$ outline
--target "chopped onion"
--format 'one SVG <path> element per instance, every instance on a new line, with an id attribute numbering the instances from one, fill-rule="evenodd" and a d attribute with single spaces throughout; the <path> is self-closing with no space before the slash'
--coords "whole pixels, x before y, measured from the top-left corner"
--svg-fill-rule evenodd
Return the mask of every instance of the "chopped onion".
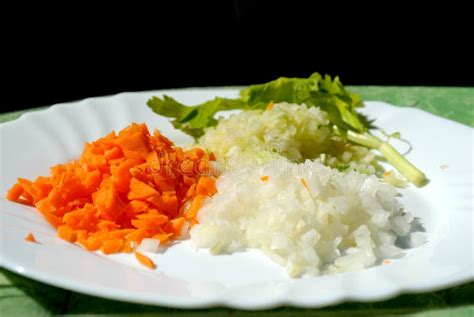
<path id="1" fill-rule="evenodd" d="M 157 253 L 160 249 L 160 239 L 144 238 L 141 242 L 139 246 L 137 248 L 138 251 L 144 252 Z"/>
<path id="2" fill-rule="evenodd" d="M 284 159 L 279 159 L 262 165 L 246 167 L 224 172 L 218 179 L 217 185 L 218 193 L 206 200 L 198 215 L 199 225 L 192 227 L 190 234 L 195 246 L 208 248 L 214 253 L 231 253 L 247 248 L 258 248 L 276 262 L 286 267 L 288 274 L 292 276 L 330 272 L 350 271 L 367 267 L 387 258 L 399 256 L 402 250 L 395 245 L 396 238 L 410 234 L 412 216 L 408 213 L 404 213 L 397 199 L 397 191 L 390 185 L 381 182 L 374 176 L 369 176 L 353 171 L 342 173 L 314 161 L 297 164 Z M 420 242 L 421 238 L 412 235 L 412 245 Z M 263 175 L 268 176 L 265 181 L 260 180 Z"/>

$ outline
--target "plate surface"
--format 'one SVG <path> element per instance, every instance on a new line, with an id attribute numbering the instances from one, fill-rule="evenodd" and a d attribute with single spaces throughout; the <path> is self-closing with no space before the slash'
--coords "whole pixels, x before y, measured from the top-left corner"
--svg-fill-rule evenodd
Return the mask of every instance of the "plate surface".
<path id="1" fill-rule="evenodd" d="M 159 266 L 156 271 L 150 271 L 137 264 L 133 256 L 124 254 L 105 256 L 98 253 L 91 253 L 57 238 L 55 232 L 33 208 L 0 199 L 0 262 L 3 267 L 33 279 L 74 291 L 122 301 L 186 308 L 208 307 L 219 305 L 247 309 L 261 309 L 284 305 L 303 307 L 319 307 L 347 300 L 372 301 L 390 298 L 402 292 L 418 292 L 434 290 L 473 280 L 473 129 L 416 109 L 395 107 L 381 102 L 367 102 L 363 112 L 378 120 L 374 123 L 388 132 L 400 131 L 403 137 L 411 142 L 413 149 L 408 155 L 409 159 L 425 171 L 431 182 L 421 189 L 412 187 L 403 190 L 401 199 L 406 209 L 421 219 L 429 242 L 419 248 L 406 250 L 403 257 L 386 265 L 374 267 L 358 272 L 294 279 L 287 277 L 285 270 L 255 250 L 229 255 L 212 256 L 205 250 L 195 250 L 187 240 L 177 244 L 162 254 L 151 255 Z M 237 89 L 187 89 L 150 92 L 126 93 L 113 96 L 87 99 L 79 102 L 57 105 L 43 111 L 28 113 L 17 120 L 0 125 L 1 165 L 0 192 L 2 197 L 18 177 L 32 178 L 48 174 L 50 166 L 79 157 L 85 142 L 94 140 L 114 130 L 118 130 L 133 122 L 146 122 L 150 129 L 156 128 L 179 145 L 189 144 L 192 140 L 184 134 L 173 129 L 167 119 L 155 115 L 145 105 L 146 100 L 153 95 L 168 94 L 187 104 L 195 104 L 218 96 L 237 97 Z M 29 232 L 33 232 L 40 244 L 25 243 L 24 238 Z M 404 144 L 394 144 L 403 150 Z"/>

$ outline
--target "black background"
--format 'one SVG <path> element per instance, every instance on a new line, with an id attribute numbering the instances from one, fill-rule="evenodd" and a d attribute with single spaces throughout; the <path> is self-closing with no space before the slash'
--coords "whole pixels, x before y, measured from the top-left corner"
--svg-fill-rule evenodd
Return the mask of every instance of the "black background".
<path id="1" fill-rule="evenodd" d="M 387 6 L 363 16 L 339 2 L 334 8 L 321 8 L 320 3 L 244 1 L 233 1 L 178 3 L 135 10 L 124 5 L 117 10 L 93 8 L 82 9 L 77 7 L 44 9 L 43 4 L 23 10 L 4 11 L 5 17 L 12 16 L 2 27 L 2 97 L 0 101 L 1 112 L 5 112 L 119 92 L 195 86 L 243 85 L 267 81 L 280 76 L 307 76 L 315 71 L 339 76 L 346 85 L 412 85 L 435 86 L 474 86 L 468 49 L 461 46 L 469 40 L 460 33 L 466 29 L 458 15 L 454 21 L 446 21 L 449 12 L 442 8 L 429 14 L 400 4 Z M 341 13 L 344 6 L 347 16 Z"/>

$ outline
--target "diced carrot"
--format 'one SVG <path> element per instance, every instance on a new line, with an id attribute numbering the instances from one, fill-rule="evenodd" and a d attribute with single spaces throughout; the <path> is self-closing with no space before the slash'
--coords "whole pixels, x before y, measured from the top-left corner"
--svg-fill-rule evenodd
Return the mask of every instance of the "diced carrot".
<path id="1" fill-rule="evenodd" d="M 154 188 L 140 181 L 135 178 L 132 178 L 130 184 L 130 191 L 127 198 L 131 200 L 136 199 L 146 199 L 152 196 L 159 194 Z"/>
<path id="2" fill-rule="evenodd" d="M 151 236 L 150 231 L 145 228 L 138 228 L 138 229 L 129 234 L 126 235 L 125 238 L 126 239 L 134 242 L 138 244 L 139 243 L 145 238 Z"/>
<path id="3" fill-rule="evenodd" d="M 49 198 L 47 196 L 36 203 L 35 206 L 38 210 L 44 214 L 45 213 L 49 213 L 54 214 L 56 210 L 56 209 L 52 204 Z"/>
<path id="4" fill-rule="evenodd" d="M 174 146 L 173 145 L 173 144 L 168 138 L 163 135 L 158 133 L 159 134 L 155 134 L 159 141 L 168 147 Z"/>
<path id="5" fill-rule="evenodd" d="M 156 238 L 163 244 L 181 236 L 184 223 L 188 221 L 191 226 L 198 222 L 196 216 L 205 198 L 216 193 L 215 180 L 211 173 L 209 162 L 216 159 L 214 155 L 199 148 L 187 150 L 174 146 L 172 142 L 155 130 L 151 136 L 145 124 L 132 124 L 117 134 L 113 132 L 95 141 L 85 144 L 80 159 L 51 167 L 50 176 L 41 176 L 32 181 L 20 177 L 5 195 L 8 200 L 35 206 L 49 223 L 55 227 L 60 238 L 70 242 L 76 242 L 91 251 L 101 250 L 106 254 L 118 252 L 131 252 L 133 245 L 137 245 L 145 238 Z"/>
<path id="6" fill-rule="evenodd" d="M 20 178 L 18 178 L 18 184 L 22 186 L 23 190 L 25 191 L 33 197 L 35 197 L 35 190 L 33 187 L 33 183 L 30 181 L 26 179 Z"/>
<path id="7" fill-rule="evenodd" d="M 157 229 L 159 226 L 168 222 L 168 217 L 164 215 L 158 214 L 141 214 L 136 217 L 140 220 L 133 220 L 131 221 L 134 226 L 138 228 Z"/>
<path id="8" fill-rule="evenodd" d="M 142 213 L 146 211 L 150 208 L 150 204 L 149 204 L 146 202 L 138 200 L 131 200 L 128 205 L 135 215 L 136 214 Z"/>
<path id="9" fill-rule="evenodd" d="M 166 234 L 162 233 L 160 233 L 152 236 L 153 239 L 157 239 L 160 240 L 160 245 L 166 245 L 169 241 L 171 236 L 173 236 L 173 234 L 171 233 Z"/>
<path id="10" fill-rule="evenodd" d="M 46 212 L 42 213 L 44 217 L 49 223 L 55 227 L 59 227 L 63 222 L 63 220 L 59 217 L 55 216 L 54 214 Z"/>
<path id="11" fill-rule="evenodd" d="M 166 231 L 171 233 L 175 236 L 179 236 L 181 235 L 183 226 L 186 220 L 184 217 L 179 217 L 169 221 L 166 225 L 165 228 Z"/>
<path id="12" fill-rule="evenodd" d="M 107 220 L 103 220 L 99 222 L 97 226 L 100 229 L 111 230 L 119 228 L 119 225 L 116 223 L 112 221 Z"/>
<path id="13" fill-rule="evenodd" d="M 124 243 L 122 248 L 122 252 L 125 253 L 131 253 L 132 251 L 132 244 L 130 240 L 124 240 Z"/>
<path id="14" fill-rule="evenodd" d="M 109 232 L 108 235 L 109 238 L 115 238 L 120 239 L 124 238 L 129 234 L 135 231 L 135 229 L 130 228 L 128 229 L 122 229 L 114 230 Z"/>
<path id="15" fill-rule="evenodd" d="M 87 203 L 89 204 L 85 204 L 83 208 L 73 210 L 64 215 L 63 218 L 64 223 L 70 227 L 76 230 L 81 230 L 94 231 L 101 228 L 98 225 L 98 221 L 99 223 L 97 208 L 91 204 Z"/>
<path id="16" fill-rule="evenodd" d="M 34 199 L 32 195 L 26 191 L 23 191 L 20 202 L 24 204 L 26 204 L 32 206 L 34 205 Z"/>
<path id="17" fill-rule="evenodd" d="M 179 205 L 177 196 L 172 194 L 173 195 L 170 195 L 166 194 L 162 196 L 163 205 L 163 209 L 161 211 L 170 217 L 175 217 L 178 211 Z"/>
<path id="18" fill-rule="evenodd" d="M 117 140 L 117 144 L 122 148 L 126 157 L 128 156 L 127 153 L 134 152 L 141 157 L 144 157 L 150 151 L 149 147 L 146 143 L 146 138 L 141 132 L 137 132 L 130 135 L 121 137 Z"/>
<path id="19" fill-rule="evenodd" d="M 129 192 L 130 182 L 132 176 L 129 170 L 137 164 L 137 161 L 135 160 L 128 159 L 119 164 L 112 172 L 114 185 L 118 192 Z"/>
<path id="20" fill-rule="evenodd" d="M 157 195 L 152 196 L 146 199 L 148 200 L 145 201 L 149 202 L 155 207 L 159 209 L 163 209 L 163 201 L 162 197 L 157 194 Z"/>
<path id="21" fill-rule="evenodd" d="M 25 238 L 26 241 L 35 243 L 37 242 L 33 234 L 30 232 Z"/>
<path id="22" fill-rule="evenodd" d="M 211 168 L 208 160 L 200 160 L 198 161 L 198 165 L 197 172 L 201 175 L 209 175 L 211 172 Z"/>
<path id="23" fill-rule="evenodd" d="M 65 240 L 72 243 L 76 241 L 77 240 L 77 236 L 73 229 L 69 228 L 71 227 L 65 226 L 64 225 L 58 227 L 58 236 L 64 240 Z"/>
<path id="24" fill-rule="evenodd" d="M 142 254 L 137 251 L 134 251 L 135 256 L 138 261 L 143 265 L 151 269 L 155 269 L 156 267 L 155 263 L 148 257 Z"/>
<path id="25" fill-rule="evenodd" d="M 136 228 L 151 229 L 156 229 L 158 228 L 160 224 L 158 223 L 147 220 L 131 220 L 132 225 Z"/>
<path id="26" fill-rule="evenodd" d="M 195 218 L 195 215 L 196 217 L 198 211 L 201 207 L 205 197 L 204 195 L 203 195 L 200 194 L 196 195 L 191 204 L 189 209 L 185 215 L 186 218 L 188 219 Z"/>
<path id="27" fill-rule="evenodd" d="M 76 231 L 77 237 L 77 242 L 85 248 L 87 249 L 86 244 L 87 246 L 87 242 L 88 234 L 86 230 L 78 230 Z"/>
<path id="28" fill-rule="evenodd" d="M 123 243 L 123 239 L 112 239 L 110 240 L 105 240 L 100 248 L 100 249 L 104 254 L 108 254 L 120 252 L 122 250 L 124 242 Z"/>
<path id="29" fill-rule="evenodd" d="M 122 152 L 120 148 L 118 147 L 113 147 L 112 149 L 105 151 L 104 156 L 107 161 L 109 161 L 113 159 L 116 159 L 122 156 Z"/>
<path id="30" fill-rule="evenodd" d="M 146 157 L 146 162 L 148 165 L 148 167 L 152 173 L 158 173 L 160 170 L 161 165 L 160 162 L 159 158 L 156 152 L 154 151 L 152 151 L 148 153 Z"/>
<path id="31" fill-rule="evenodd" d="M 179 166 L 180 170 L 183 175 L 192 175 L 193 173 L 194 165 L 194 161 L 193 161 L 190 159 L 186 159 L 182 161 Z"/>
<path id="32" fill-rule="evenodd" d="M 59 189 L 55 188 L 54 188 L 49 192 L 48 197 L 50 202 L 55 208 L 59 208 L 65 204 L 65 200 L 61 194 Z"/>
<path id="33" fill-rule="evenodd" d="M 100 170 L 105 170 L 107 166 L 107 160 L 102 155 L 98 154 L 90 154 L 85 157 L 85 159 L 87 163 L 87 165 Z"/>
<path id="34" fill-rule="evenodd" d="M 142 214 L 137 216 L 138 219 L 154 222 L 158 223 L 160 224 L 165 223 L 168 221 L 168 217 L 164 215 L 160 214 Z"/>
<path id="35" fill-rule="evenodd" d="M 38 177 L 32 184 L 33 189 L 35 193 L 35 201 L 37 201 L 42 199 L 46 197 L 51 190 L 53 186 L 48 182 L 48 180 L 43 177 Z"/>
<path id="36" fill-rule="evenodd" d="M 101 213 L 101 216 L 105 219 L 114 221 L 118 220 L 121 216 L 123 211 L 124 205 L 121 201 L 117 194 L 111 178 L 105 178 L 102 182 L 99 189 L 92 196 L 94 204 L 98 209 Z"/>
<path id="37" fill-rule="evenodd" d="M 96 232 L 87 238 L 86 243 L 86 248 L 91 251 L 95 251 L 99 249 L 102 245 L 105 240 L 106 240 L 107 232 L 103 232 L 97 231 L 99 232 Z"/>
<path id="38" fill-rule="evenodd" d="M 180 148 L 176 148 L 175 150 L 176 158 L 179 161 L 183 161 L 185 159 L 184 150 Z"/>
<path id="39" fill-rule="evenodd" d="M 200 222 L 195 218 L 192 219 L 190 219 L 189 222 L 189 229 L 190 229 L 194 226 Z"/>
<path id="40" fill-rule="evenodd" d="M 124 157 L 120 157 L 122 158 L 113 159 L 109 160 L 108 163 L 110 166 L 112 171 L 112 168 L 120 164 L 125 161 L 126 161 L 126 158 Z"/>
<path id="41" fill-rule="evenodd" d="M 266 110 L 272 110 L 274 103 L 275 102 L 271 101 L 267 104 Z"/>
<path id="42" fill-rule="evenodd" d="M 263 176 L 261 176 L 260 179 L 265 182 L 268 181 L 269 177 L 270 176 L 265 175 Z"/>
<path id="43" fill-rule="evenodd" d="M 198 160 L 202 158 L 205 154 L 205 153 L 202 149 L 198 148 L 195 148 L 189 151 L 189 157 L 194 160 Z"/>
<path id="44" fill-rule="evenodd" d="M 210 177 L 206 176 L 201 176 L 197 184 L 196 189 L 197 194 L 208 195 L 206 196 L 211 196 L 217 192 L 214 179 Z"/>
<path id="45" fill-rule="evenodd" d="M 19 184 L 17 183 L 13 185 L 7 193 L 7 194 L 6 198 L 11 201 L 18 201 L 24 191 L 22 186 Z"/>
<path id="46" fill-rule="evenodd" d="M 93 190 L 99 187 L 101 179 L 101 174 L 99 170 L 94 170 L 86 174 L 84 181 L 84 186 L 90 190 Z"/>
<path id="47" fill-rule="evenodd" d="M 188 189 L 186 193 L 186 197 L 191 197 L 195 196 L 196 192 L 196 184 L 192 184 Z"/>
<path id="48" fill-rule="evenodd" d="M 192 177 L 186 176 L 188 175 L 183 175 L 183 182 L 185 186 L 189 186 L 195 183 L 196 182 L 194 178 Z"/>
<path id="49" fill-rule="evenodd" d="M 161 192 L 173 190 L 175 187 L 174 179 L 170 179 L 164 176 L 164 175 L 159 174 L 157 175 L 153 175 L 153 177 L 154 183 L 157 189 Z M 165 172 L 165 174 L 171 174 L 174 172 L 166 167 L 163 167 L 163 172 Z"/>
<path id="50" fill-rule="evenodd" d="M 304 178 L 300 178 L 302 179 L 300 180 L 302 185 L 308 190 L 309 190 L 309 188 L 307 183 Z"/>

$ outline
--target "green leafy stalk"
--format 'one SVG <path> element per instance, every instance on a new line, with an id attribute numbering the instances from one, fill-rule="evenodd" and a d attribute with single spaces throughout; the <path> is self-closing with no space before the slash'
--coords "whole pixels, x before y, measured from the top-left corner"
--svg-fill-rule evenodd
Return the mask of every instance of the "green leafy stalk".
<path id="1" fill-rule="evenodd" d="M 357 108 L 364 106 L 359 95 L 348 92 L 336 76 L 333 80 L 329 75 L 322 76 L 317 72 L 306 78 L 291 78 L 281 77 L 268 83 L 250 86 L 240 92 L 240 98 L 235 99 L 217 98 L 199 105 L 191 106 L 186 106 L 167 96 L 162 98 L 154 97 L 146 103 L 155 113 L 171 118 L 173 126 L 192 136 L 197 139 L 204 134 L 205 127 L 215 126 L 218 122 L 214 117 L 217 112 L 225 110 L 241 109 L 245 110 L 256 109 L 265 109 L 269 102 L 284 102 L 317 106 L 327 113 L 329 121 L 337 130 L 351 142 L 377 150 L 401 173 L 417 186 L 422 186 L 426 181 L 425 175 L 399 153 L 388 143 L 370 134 L 369 129 L 373 128 L 370 121 L 365 117 L 357 112 Z"/>
<path id="2" fill-rule="evenodd" d="M 166 95 L 162 98 L 154 97 L 147 101 L 147 105 L 156 113 L 166 117 L 173 118 L 172 123 L 175 128 L 179 129 L 196 139 L 204 134 L 204 129 L 208 127 L 217 125 L 217 120 L 213 117 L 217 112 L 226 110 L 243 109 L 246 103 L 239 99 L 216 98 L 199 105 L 193 106 L 186 106 L 178 102 L 174 99 Z"/>
<path id="3" fill-rule="evenodd" d="M 264 109 L 270 101 L 277 102 L 284 102 L 300 104 L 304 103 L 309 106 L 317 106 L 327 113 L 331 122 L 344 129 L 351 129 L 362 132 L 366 131 L 367 127 L 355 109 L 364 105 L 358 95 L 347 92 L 337 76 L 333 81 L 329 75 L 322 76 L 318 73 L 314 73 L 308 78 L 291 78 L 281 77 L 275 80 L 265 84 L 253 85 L 241 91 L 241 98 L 247 103 L 250 108 Z"/>
<path id="4" fill-rule="evenodd" d="M 387 160 L 391 164 L 403 175 L 416 186 L 420 187 L 426 184 L 427 180 L 426 175 L 411 163 L 392 146 L 387 142 L 381 140 L 377 137 L 368 133 L 357 133 L 353 131 L 347 131 L 347 139 L 353 142 L 379 151 Z"/>

